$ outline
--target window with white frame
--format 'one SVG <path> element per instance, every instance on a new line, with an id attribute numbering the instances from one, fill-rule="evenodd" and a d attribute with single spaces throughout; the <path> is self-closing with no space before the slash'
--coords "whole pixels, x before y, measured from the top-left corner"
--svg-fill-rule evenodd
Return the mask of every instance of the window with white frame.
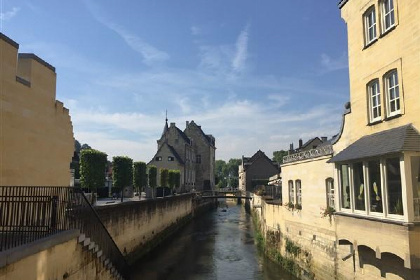
<path id="1" fill-rule="evenodd" d="M 385 88 L 386 92 L 387 106 L 387 115 L 388 117 L 397 115 L 401 113 L 401 105 L 399 85 L 398 73 L 397 70 L 392 70 L 392 71 L 385 75 L 384 78 Z"/>
<path id="2" fill-rule="evenodd" d="M 361 162 L 357 162 L 352 165 L 353 181 L 353 189 L 355 206 L 355 210 L 360 210 L 364 211 L 365 209 L 365 191 L 364 176 L 364 172 L 363 163 Z"/>
<path id="3" fill-rule="evenodd" d="M 350 188 L 349 169 L 349 165 L 347 164 L 341 164 L 339 168 L 340 189 L 341 197 L 340 199 L 341 209 L 350 209 L 351 204 L 350 197 Z"/>
<path id="4" fill-rule="evenodd" d="M 327 178 L 326 181 L 326 193 L 327 203 L 327 207 L 334 208 L 335 208 L 335 202 L 334 200 L 335 196 L 334 183 L 334 179 L 332 178 Z"/>
<path id="5" fill-rule="evenodd" d="M 400 157 L 373 158 L 367 161 L 339 165 L 338 168 L 340 183 L 340 195 L 341 203 L 340 210 L 349 209 L 359 214 L 379 216 L 393 218 L 404 215 L 403 207 L 404 203 L 402 196 L 401 169 Z"/>
<path id="6" fill-rule="evenodd" d="M 294 189 L 294 185 L 292 180 L 290 180 L 288 181 L 289 195 L 289 202 L 293 203 L 296 201 L 294 200 L 295 194 Z"/>
<path id="7" fill-rule="evenodd" d="M 381 101 L 380 90 L 379 81 L 380 80 L 376 79 L 369 83 L 367 87 L 368 91 L 369 116 L 369 119 L 370 123 L 381 120 Z"/>
<path id="8" fill-rule="evenodd" d="M 395 24 L 395 18 L 394 5 L 394 1 L 392 0 L 384 0 L 381 2 L 382 16 L 382 26 L 383 32 L 385 32 L 392 28 Z"/>
<path id="9" fill-rule="evenodd" d="M 373 6 L 366 12 L 364 16 L 365 34 L 365 41 L 366 45 L 370 44 L 372 42 L 377 38 L 376 27 L 376 16 L 375 7 Z"/>
<path id="10" fill-rule="evenodd" d="M 369 189 L 369 197 L 370 211 L 372 212 L 383 213 L 383 198 L 382 194 L 381 173 L 380 159 L 368 161 L 367 167 L 368 171 L 368 180 L 367 185 Z"/>
<path id="11" fill-rule="evenodd" d="M 301 184 L 301 180 L 297 180 L 295 181 L 296 193 L 296 204 L 302 206 L 302 195 Z"/>

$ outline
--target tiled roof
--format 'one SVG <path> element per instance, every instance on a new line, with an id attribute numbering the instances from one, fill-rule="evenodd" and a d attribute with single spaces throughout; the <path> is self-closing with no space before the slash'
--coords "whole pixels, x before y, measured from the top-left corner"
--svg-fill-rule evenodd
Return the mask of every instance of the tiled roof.
<path id="1" fill-rule="evenodd" d="M 403 126 L 383 131 L 370 135 L 364 136 L 330 159 L 328 162 L 344 162 L 390 154 L 405 151 L 420 151 L 420 133 L 410 124 Z"/>
<path id="2" fill-rule="evenodd" d="M 247 166 L 251 165 L 258 159 L 262 157 L 263 158 L 264 158 L 274 166 L 277 168 L 279 168 L 278 167 L 275 162 L 274 162 L 269 158 L 265 155 L 265 153 L 260 150 L 258 150 L 253 156 L 249 158 L 250 157 L 242 157 L 242 164 L 243 166 L 247 165 Z"/>

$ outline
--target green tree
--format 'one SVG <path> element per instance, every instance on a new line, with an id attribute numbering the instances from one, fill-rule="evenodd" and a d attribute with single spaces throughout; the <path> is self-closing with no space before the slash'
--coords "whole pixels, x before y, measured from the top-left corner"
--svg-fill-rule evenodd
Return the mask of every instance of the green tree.
<path id="1" fill-rule="evenodd" d="M 271 160 L 278 162 L 280 164 L 284 163 L 283 162 L 283 157 L 287 155 L 288 155 L 288 151 L 281 150 L 279 151 L 274 151 L 273 154 L 273 159 Z"/>
<path id="2" fill-rule="evenodd" d="M 170 188 L 173 189 L 175 188 L 176 172 L 178 170 L 169 170 L 168 177 L 168 183 Z"/>
<path id="3" fill-rule="evenodd" d="M 157 184 L 157 167 L 153 165 L 150 165 L 149 168 L 148 176 L 149 180 L 149 186 L 152 188 L 156 188 Z"/>
<path id="4" fill-rule="evenodd" d="M 181 173 L 179 170 L 175 170 L 175 188 L 178 189 L 180 187 Z"/>
<path id="5" fill-rule="evenodd" d="M 143 189 L 143 187 L 147 186 L 147 167 L 145 162 L 134 162 L 133 165 L 133 184 L 135 188 L 139 191 Z"/>
<path id="6" fill-rule="evenodd" d="M 113 169 L 113 185 L 121 190 L 123 190 L 124 187 L 131 186 L 133 181 L 133 161 L 131 158 L 124 156 L 115 156 L 117 157 L 113 157 L 113 161 L 112 165 Z"/>
<path id="7" fill-rule="evenodd" d="M 88 188 L 94 192 L 95 192 L 97 188 L 105 186 L 105 172 L 107 160 L 107 155 L 104 153 L 96 150 L 90 149 L 86 149 L 81 151 L 80 162 L 80 180 L 82 188 Z"/>
<path id="8" fill-rule="evenodd" d="M 168 187 L 169 185 L 168 186 L 169 180 L 169 173 L 168 169 L 164 168 L 163 168 L 161 169 L 160 170 L 160 186 L 163 187 Z"/>

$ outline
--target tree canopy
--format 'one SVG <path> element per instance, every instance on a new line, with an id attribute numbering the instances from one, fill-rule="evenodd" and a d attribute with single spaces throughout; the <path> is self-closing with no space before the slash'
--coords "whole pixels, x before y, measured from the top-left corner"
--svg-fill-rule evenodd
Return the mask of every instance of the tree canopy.
<path id="1" fill-rule="evenodd" d="M 280 150 L 278 151 L 274 151 L 273 154 L 273 159 L 271 160 L 278 162 L 280 164 L 284 163 L 283 162 L 283 157 L 287 155 L 288 155 L 288 151 Z"/>
<path id="2" fill-rule="evenodd" d="M 133 165 L 133 183 L 134 187 L 138 189 L 142 189 L 143 187 L 147 186 L 147 167 L 145 162 L 134 162 Z"/>
<path id="3" fill-rule="evenodd" d="M 121 189 L 128 186 L 131 186 L 133 181 L 133 161 L 131 158 L 124 156 L 115 156 L 117 157 L 113 157 L 113 161 L 112 165 L 113 169 L 112 175 L 113 173 L 113 186 Z"/>
<path id="4" fill-rule="evenodd" d="M 149 186 L 152 188 L 156 188 L 157 184 L 157 167 L 153 165 L 150 165 L 149 168 L 148 176 L 149 180 Z"/>
<path id="5" fill-rule="evenodd" d="M 223 188 L 229 186 L 234 188 L 238 187 L 238 172 L 239 166 L 242 162 L 242 160 L 241 159 L 237 159 L 231 158 L 227 163 L 223 160 L 216 160 L 215 165 L 215 170 L 216 184 L 219 188 Z"/>
<path id="6" fill-rule="evenodd" d="M 105 186 L 105 172 L 107 160 L 107 155 L 104 153 L 96 150 L 90 149 L 86 149 L 81 151 L 80 162 L 80 180 L 82 188 L 88 188 L 94 191 L 98 188 Z"/>

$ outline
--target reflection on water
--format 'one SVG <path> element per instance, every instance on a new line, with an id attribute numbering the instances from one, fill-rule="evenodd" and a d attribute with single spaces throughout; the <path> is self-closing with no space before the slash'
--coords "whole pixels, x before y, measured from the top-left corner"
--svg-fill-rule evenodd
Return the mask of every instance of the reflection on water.
<path id="1" fill-rule="evenodd" d="M 228 203 L 225 207 L 219 208 L 194 220 L 178 233 L 168 242 L 152 253 L 147 259 L 133 265 L 131 273 L 131 279 L 161 280 L 208 280 L 212 279 L 235 280 L 253 279 L 270 280 L 291 280 L 296 279 L 283 271 L 278 265 L 271 262 L 259 253 L 254 243 L 252 218 L 245 211 L 243 207 Z"/>

